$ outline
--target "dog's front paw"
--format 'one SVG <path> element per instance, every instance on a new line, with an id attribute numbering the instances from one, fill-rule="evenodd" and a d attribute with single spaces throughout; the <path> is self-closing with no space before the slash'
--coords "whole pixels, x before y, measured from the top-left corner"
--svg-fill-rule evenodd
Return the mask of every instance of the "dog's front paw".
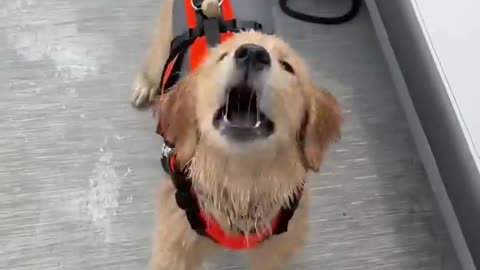
<path id="1" fill-rule="evenodd" d="M 150 105 L 155 98 L 157 94 L 158 86 L 159 83 L 153 82 L 147 78 L 146 74 L 140 72 L 137 76 L 133 85 L 133 93 L 130 100 L 132 105 L 137 108 L 144 107 Z"/>

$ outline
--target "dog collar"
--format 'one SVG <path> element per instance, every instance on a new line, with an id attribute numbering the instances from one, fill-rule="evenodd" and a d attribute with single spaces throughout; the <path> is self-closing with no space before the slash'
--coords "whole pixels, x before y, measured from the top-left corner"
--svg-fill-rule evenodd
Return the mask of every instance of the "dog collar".
<path id="1" fill-rule="evenodd" d="M 297 208 L 303 192 L 304 182 L 298 187 L 298 191 L 286 206 L 282 207 L 277 215 L 272 221 L 271 230 L 267 230 L 248 235 L 233 235 L 226 232 L 213 217 L 200 208 L 197 196 L 192 188 L 192 181 L 186 171 L 188 168 L 181 170 L 177 166 L 173 147 L 167 142 L 163 145 L 162 163 L 162 167 L 171 177 L 172 182 L 176 189 L 175 196 L 176 202 L 179 208 L 183 210 L 192 229 L 200 235 L 208 238 L 227 249 L 234 251 L 242 251 L 249 250 L 254 248 L 273 235 L 278 235 L 287 231 L 289 222 L 293 216 Z"/>

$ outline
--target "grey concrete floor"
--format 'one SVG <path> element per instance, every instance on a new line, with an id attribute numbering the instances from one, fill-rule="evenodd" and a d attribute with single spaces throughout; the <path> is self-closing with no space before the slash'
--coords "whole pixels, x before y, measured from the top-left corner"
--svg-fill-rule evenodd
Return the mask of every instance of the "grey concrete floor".
<path id="1" fill-rule="evenodd" d="M 143 55 L 160 6 L 160 0 L 106 0 L 88 1 L 66 0 L 4 0 L 0 4 L 0 269 L 145 269 L 148 261 L 153 220 L 153 200 L 155 190 L 163 174 L 158 159 L 161 142 L 154 132 L 154 122 L 150 113 L 134 111 L 128 103 L 131 81 Z M 409 134 L 408 127 L 398 102 L 366 10 L 354 22 L 339 26 L 321 26 L 307 24 L 288 18 L 275 7 L 277 31 L 306 57 L 313 68 L 316 80 L 331 90 L 342 102 L 345 121 L 342 141 L 333 148 L 321 173 L 313 176 L 312 233 L 305 251 L 290 269 L 358 270 L 372 269 L 399 270 L 455 270 L 459 267 L 435 205 L 429 185 Z M 322 14 L 346 8 L 346 2 L 327 0 L 294 0 L 296 8 Z M 207 265 L 204 269 L 245 269 L 245 260 L 240 255 L 224 253 Z"/>

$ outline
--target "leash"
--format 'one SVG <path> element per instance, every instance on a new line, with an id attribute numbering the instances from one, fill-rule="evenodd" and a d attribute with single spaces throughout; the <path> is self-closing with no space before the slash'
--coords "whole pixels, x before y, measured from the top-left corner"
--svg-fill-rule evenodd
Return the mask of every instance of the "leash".
<path id="1" fill-rule="evenodd" d="M 344 14 L 340 16 L 336 17 L 323 17 L 315 16 L 304 13 L 299 12 L 292 9 L 288 6 L 288 0 L 279 0 L 279 4 L 280 8 L 283 12 L 289 16 L 302 21 L 317 24 L 335 25 L 340 24 L 347 22 L 351 20 L 357 16 L 361 7 L 362 0 L 352 0 L 352 4 L 350 9 Z"/>

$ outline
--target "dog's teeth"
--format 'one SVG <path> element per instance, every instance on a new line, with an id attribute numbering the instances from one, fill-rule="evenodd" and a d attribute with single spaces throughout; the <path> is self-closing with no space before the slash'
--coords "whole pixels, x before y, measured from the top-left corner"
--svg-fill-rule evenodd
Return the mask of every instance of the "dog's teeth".
<path id="1" fill-rule="evenodd" d="M 230 122 L 227 117 L 227 115 L 226 113 L 223 117 L 223 120 L 228 123 Z"/>
<path id="2" fill-rule="evenodd" d="M 254 127 L 254 128 L 258 128 L 261 124 L 261 121 L 257 121 Z"/>

